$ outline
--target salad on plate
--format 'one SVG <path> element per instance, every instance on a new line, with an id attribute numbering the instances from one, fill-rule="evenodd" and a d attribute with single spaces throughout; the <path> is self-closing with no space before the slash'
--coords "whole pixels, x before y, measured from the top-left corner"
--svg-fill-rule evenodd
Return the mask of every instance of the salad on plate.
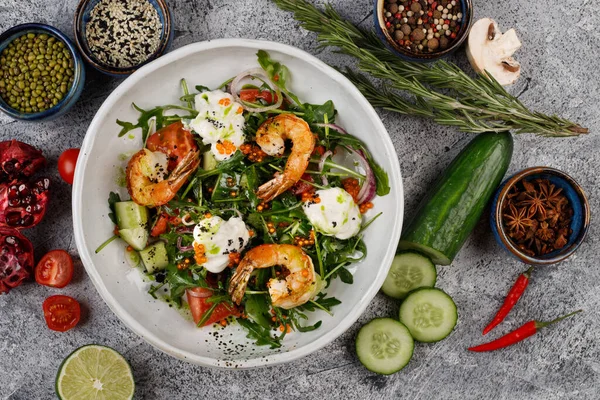
<path id="1" fill-rule="evenodd" d="M 303 102 L 286 87 L 291 77 L 287 67 L 271 59 L 265 51 L 257 52 L 259 67 L 243 72 L 214 89 L 198 85 L 192 93 L 183 78 L 181 104 L 157 106 L 148 110 L 132 105 L 141 113 L 137 122 L 116 121 L 121 126 L 120 137 L 141 128 L 143 147 L 129 156 L 125 172 L 128 200 L 111 191 L 109 197 L 110 217 L 115 225 L 114 236 L 98 248 L 97 253 L 113 239 L 120 238 L 127 243 L 126 259 L 139 267 L 151 283 L 149 294 L 183 309 L 189 309 L 197 327 L 227 325 L 235 321 L 248 331 L 248 336 L 258 344 L 279 347 L 286 334 L 316 330 L 322 323 L 308 324 L 307 313 L 319 310 L 332 314 L 339 300 L 327 295 L 327 289 L 334 278 L 352 285 L 352 268 L 367 256 L 367 248 L 362 239 L 372 221 L 381 215 L 373 206 L 373 198 L 389 193 L 388 178 L 361 141 L 335 123 L 338 112 L 331 101 L 318 105 Z"/>

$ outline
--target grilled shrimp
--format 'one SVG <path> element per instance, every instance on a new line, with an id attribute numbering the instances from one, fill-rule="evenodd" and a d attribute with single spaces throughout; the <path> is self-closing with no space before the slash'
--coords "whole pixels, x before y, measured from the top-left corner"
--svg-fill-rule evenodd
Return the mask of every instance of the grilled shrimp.
<path id="1" fill-rule="evenodd" d="M 132 200 L 138 204 L 150 207 L 156 207 L 167 203 L 174 198 L 177 192 L 183 185 L 187 179 L 198 167 L 200 162 L 198 149 L 190 132 L 184 129 L 182 123 L 175 123 L 161 129 L 150 136 L 147 141 L 147 147 L 134 154 L 128 163 L 126 171 L 127 187 Z"/>
<path id="2" fill-rule="evenodd" d="M 314 149 L 315 143 L 315 138 L 306 121 L 292 114 L 281 114 L 265 121 L 256 132 L 256 142 L 266 154 L 273 156 L 279 156 L 283 155 L 286 139 L 290 139 L 294 143 L 283 173 L 277 174 L 273 179 L 258 187 L 257 196 L 267 203 L 297 183 L 308 166 L 310 156 Z"/>
<path id="3" fill-rule="evenodd" d="M 244 295 L 248 281 L 254 269 L 268 268 L 279 265 L 287 268 L 290 274 L 282 278 L 271 278 L 267 284 L 273 306 L 290 309 L 308 302 L 318 291 L 319 287 L 312 260 L 300 247 L 286 244 L 263 244 L 248 251 L 238 266 L 230 281 L 229 292 L 234 302 L 239 305 Z"/>

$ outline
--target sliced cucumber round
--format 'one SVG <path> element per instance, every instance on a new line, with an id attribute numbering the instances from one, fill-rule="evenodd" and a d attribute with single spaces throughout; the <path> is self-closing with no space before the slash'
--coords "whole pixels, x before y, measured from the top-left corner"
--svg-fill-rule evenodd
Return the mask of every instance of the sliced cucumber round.
<path id="1" fill-rule="evenodd" d="M 366 368 L 375 373 L 387 375 L 392 374 L 399 371 L 407 365 L 412 357 L 414 346 L 414 341 L 409 331 L 406 326 L 396 320 L 389 318 L 377 318 L 368 323 L 361 328 L 356 339 L 356 349 L 359 360 Z"/>
<path id="2" fill-rule="evenodd" d="M 436 282 L 437 276 L 436 268 L 430 259 L 416 252 L 404 252 L 395 256 L 390 269 L 382 287 L 382 291 L 388 296 L 399 299 L 403 299 L 412 290 L 423 287 L 434 287 Z"/>
<path id="3" fill-rule="evenodd" d="M 144 249 L 146 247 L 149 237 L 148 231 L 144 228 L 136 228 L 134 229 L 120 229 L 119 232 L 120 237 L 134 249 L 139 251 Z"/>
<path id="4" fill-rule="evenodd" d="M 399 315 L 400 322 L 404 323 L 414 339 L 420 342 L 436 342 L 445 338 L 451 333 L 457 322 L 458 317 L 456 305 L 450 296 L 440 289 L 430 288 L 422 288 L 409 293 L 401 305 Z"/>

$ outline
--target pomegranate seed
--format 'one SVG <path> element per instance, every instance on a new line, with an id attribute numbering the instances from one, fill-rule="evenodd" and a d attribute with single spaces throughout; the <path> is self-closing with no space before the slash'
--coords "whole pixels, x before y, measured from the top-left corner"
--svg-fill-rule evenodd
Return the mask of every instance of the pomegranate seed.
<path id="1" fill-rule="evenodd" d="M 20 205 L 20 199 L 18 198 L 12 198 L 12 200 L 9 196 L 8 205 L 11 207 L 16 207 Z"/>
<path id="2" fill-rule="evenodd" d="M 17 226 L 19 223 L 21 219 L 20 214 L 19 212 L 11 212 L 6 214 L 6 223 L 9 225 L 13 226 Z"/>
<path id="3" fill-rule="evenodd" d="M 31 225 L 34 221 L 34 217 L 30 214 L 26 214 L 21 220 L 21 225 L 26 226 Z"/>
<path id="4" fill-rule="evenodd" d="M 34 203 L 35 203 L 35 198 L 33 197 L 34 196 L 28 195 L 24 197 L 22 201 L 24 205 L 30 205 Z"/>
<path id="5" fill-rule="evenodd" d="M 5 239 L 5 241 L 6 243 L 11 245 L 14 246 L 18 244 L 18 239 L 16 237 L 12 236 L 7 236 Z"/>

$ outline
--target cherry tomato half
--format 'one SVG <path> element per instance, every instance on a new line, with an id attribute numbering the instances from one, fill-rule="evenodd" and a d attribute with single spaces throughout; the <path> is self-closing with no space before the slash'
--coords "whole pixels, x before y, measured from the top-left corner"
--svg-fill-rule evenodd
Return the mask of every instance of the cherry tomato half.
<path id="1" fill-rule="evenodd" d="M 35 278 L 37 282 L 42 285 L 59 288 L 62 288 L 69 284 L 72 278 L 74 269 L 71 256 L 65 250 L 52 250 L 42 257 L 42 259 L 37 264 L 35 272 Z"/>
<path id="2" fill-rule="evenodd" d="M 60 295 L 55 295 L 46 299 L 43 304 L 43 309 L 44 315 L 48 328 L 55 331 L 64 332 L 69 330 L 76 326 L 80 319 L 81 311 L 79 303 L 74 299 L 68 296 Z"/>
<path id="3" fill-rule="evenodd" d="M 272 93 L 271 91 L 265 90 L 260 91 L 259 89 L 249 88 L 245 89 L 242 89 L 239 94 L 240 99 L 244 101 L 252 103 L 256 103 L 258 99 L 262 99 L 268 104 L 273 104 L 277 102 L 277 95 Z"/>
<path id="4" fill-rule="evenodd" d="M 73 183 L 75 169 L 80 150 L 76 148 L 72 148 L 64 151 L 60 156 L 58 160 L 58 167 L 59 173 L 61 177 L 66 183 L 71 184 Z"/>
<path id="5" fill-rule="evenodd" d="M 187 296 L 188 303 L 195 323 L 198 324 L 204 315 L 213 305 L 213 304 L 207 301 L 213 292 L 207 289 L 197 287 L 199 288 L 188 289 Z M 214 309 L 209 317 L 202 326 L 208 326 L 220 321 L 232 315 L 239 317 L 241 314 L 235 306 L 230 306 L 226 303 L 219 303 Z"/>

